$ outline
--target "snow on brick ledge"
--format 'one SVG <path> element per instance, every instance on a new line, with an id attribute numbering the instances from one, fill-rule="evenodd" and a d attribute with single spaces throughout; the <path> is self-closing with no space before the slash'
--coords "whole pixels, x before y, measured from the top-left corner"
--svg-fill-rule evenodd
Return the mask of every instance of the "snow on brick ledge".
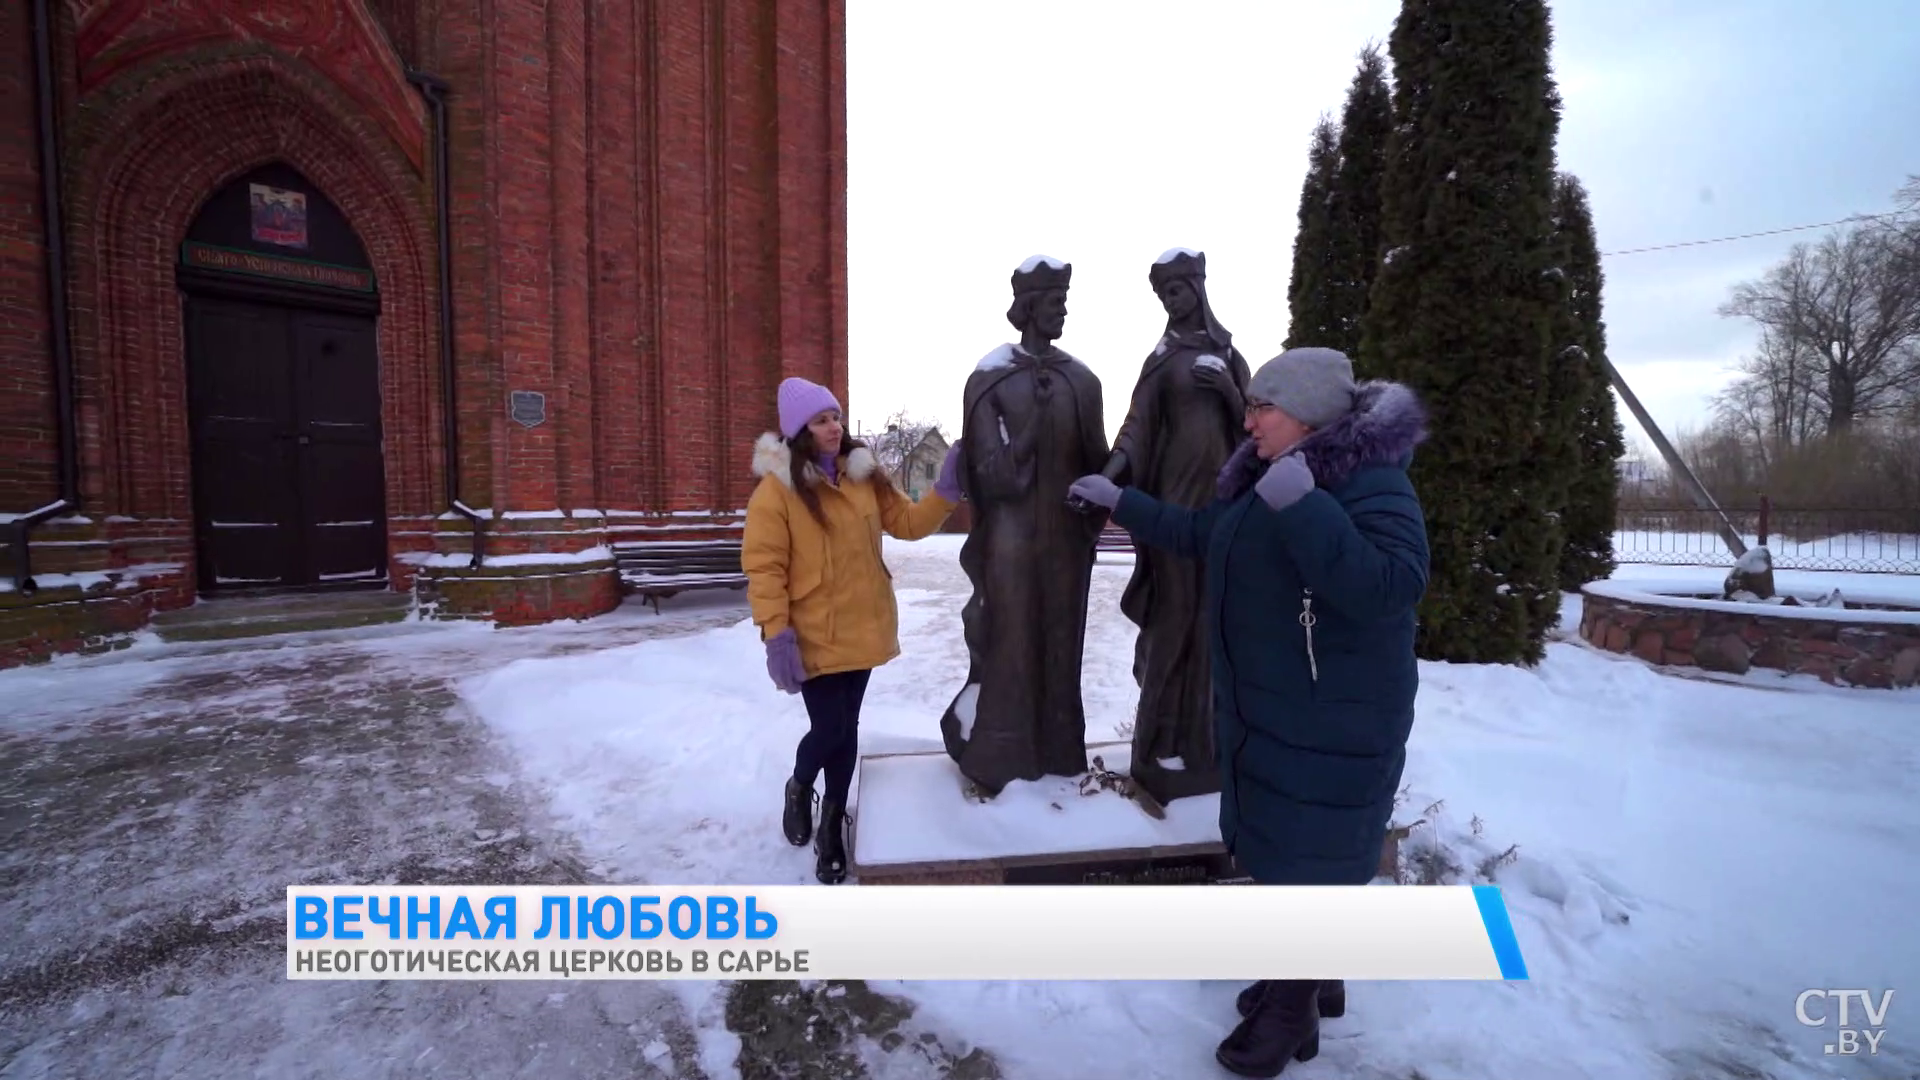
<path id="1" fill-rule="evenodd" d="M 1920 679 L 1920 610 L 1791 607 L 1735 602 L 1689 595 L 1664 595 L 1613 582 L 1595 582 L 1583 588 L 1582 639 L 1609 652 L 1634 655 L 1647 662 L 1743 676 L 1754 667 L 1816 677 L 1832 685 L 1886 688 L 1914 686 Z"/>

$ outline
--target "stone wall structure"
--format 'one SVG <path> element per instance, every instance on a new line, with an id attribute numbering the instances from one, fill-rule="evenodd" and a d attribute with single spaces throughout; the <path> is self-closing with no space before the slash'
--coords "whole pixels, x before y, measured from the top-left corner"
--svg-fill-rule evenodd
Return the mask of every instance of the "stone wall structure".
<path id="1" fill-rule="evenodd" d="M 1643 593 L 1610 582 L 1589 584 L 1583 591 L 1582 639 L 1605 651 L 1636 656 L 1649 663 L 1740 675 L 1759 669 L 1814 676 L 1829 684 L 1880 688 L 1909 687 L 1920 681 L 1920 612 L 1868 606 L 1850 610 L 1799 608 Z"/>

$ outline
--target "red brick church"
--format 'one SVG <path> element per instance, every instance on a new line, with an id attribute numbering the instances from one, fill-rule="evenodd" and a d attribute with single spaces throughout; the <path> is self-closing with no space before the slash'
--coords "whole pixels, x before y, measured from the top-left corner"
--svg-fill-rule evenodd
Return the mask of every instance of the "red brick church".
<path id="1" fill-rule="evenodd" d="M 163 612 L 225 597 L 359 590 L 413 596 L 430 614 L 521 623 L 602 613 L 621 601 L 611 546 L 641 537 L 688 537 L 736 527 L 751 488 L 750 444 L 772 421 L 776 382 L 799 374 L 846 392 L 844 0 L 179 0 L 15 0 L 0 12 L 0 666 L 64 651 L 110 647 Z"/>

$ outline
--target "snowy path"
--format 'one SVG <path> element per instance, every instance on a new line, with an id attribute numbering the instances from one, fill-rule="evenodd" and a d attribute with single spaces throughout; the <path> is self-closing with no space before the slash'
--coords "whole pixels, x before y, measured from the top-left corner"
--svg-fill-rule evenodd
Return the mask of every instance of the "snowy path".
<path id="1" fill-rule="evenodd" d="M 473 626 L 437 626 L 402 635 L 358 633 L 264 640 L 270 647 L 151 648 L 0 674 L 0 953 L 0 1078 L 577 1076 L 700 1077 L 701 1038 L 673 993 L 648 983 L 298 983 L 285 980 L 285 888 L 294 882 L 575 883 L 588 878 L 572 845 L 451 689 L 451 680 L 513 658 L 631 642 L 715 623 L 712 609 L 662 621 L 627 610 L 594 624 L 495 633 Z"/>
<path id="2" fill-rule="evenodd" d="M 1805 681 L 1757 678 L 1739 687 L 1669 677 L 1565 642 L 1536 671 L 1427 664 L 1409 771 L 1408 815 L 1444 802 L 1427 835 L 1439 866 L 1475 867 L 1518 844 L 1517 858 L 1499 870 L 1534 977 L 1530 984 L 1365 984 L 1352 988 L 1353 1012 L 1330 1025 L 1322 1056 L 1288 1077 L 1912 1077 L 1920 1066 L 1920 1027 L 1903 1027 L 1898 1001 L 1878 1060 L 1823 1058 L 1822 1033 L 1794 1024 L 1794 999 L 1803 987 L 1909 987 L 1920 970 L 1920 941 L 1909 921 L 1920 887 L 1920 804 L 1908 794 L 1920 759 L 1920 693 L 1831 690 Z M 553 811 L 610 879 L 669 883 L 800 883 L 810 881 L 810 853 L 786 847 L 777 834 L 778 791 L 805 723 L 803 705 L 769 687 L 754 629 L 745 623 L 597 654 L 516 661 L 462 684 L 462 694 L 519 754 L 526 779 L 548 792 Z M 919 1020 L 991 1052 L 1012 1077 L 1106 1077 L 1120 1060 L 1135 1077 L 1212 1076 L 1211 1048 L 1230 1024 L 1234 986 L 1223 984 L 875 984 L 920 1003 Z M 863 724 L 862 752 L 938 747 L 936 719 L 964 673 L 957 611 L 966 585 L 954 561 L 958 536 L 887 547 L 902 600 L 904 656 L 875 675 Z M 1125 565 L 1097 570 L 1085 673 L 1091 738 L 1111 737 L 1131 711 L 1131 627 L 1116 611 Z M 689 990 L 696 1017 L 711 1018 L 720 1005 Z"/>

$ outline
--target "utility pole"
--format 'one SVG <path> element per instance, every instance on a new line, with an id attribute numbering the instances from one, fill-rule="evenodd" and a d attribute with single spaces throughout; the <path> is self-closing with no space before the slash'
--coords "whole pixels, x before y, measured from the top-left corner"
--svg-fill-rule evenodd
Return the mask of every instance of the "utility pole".
<path id="1" fill-rule="evenodd" d="M 1736 559 L 1746 555 L 1748 548 L 1723 511 L 1667 439 L 1630 389 L 1610 359 L 1605 359 L 1610 380 L 1650 438 L 1668 466 L 1700 507 L 1712 513 L 1717 520 L 1719 533 Z"/>

